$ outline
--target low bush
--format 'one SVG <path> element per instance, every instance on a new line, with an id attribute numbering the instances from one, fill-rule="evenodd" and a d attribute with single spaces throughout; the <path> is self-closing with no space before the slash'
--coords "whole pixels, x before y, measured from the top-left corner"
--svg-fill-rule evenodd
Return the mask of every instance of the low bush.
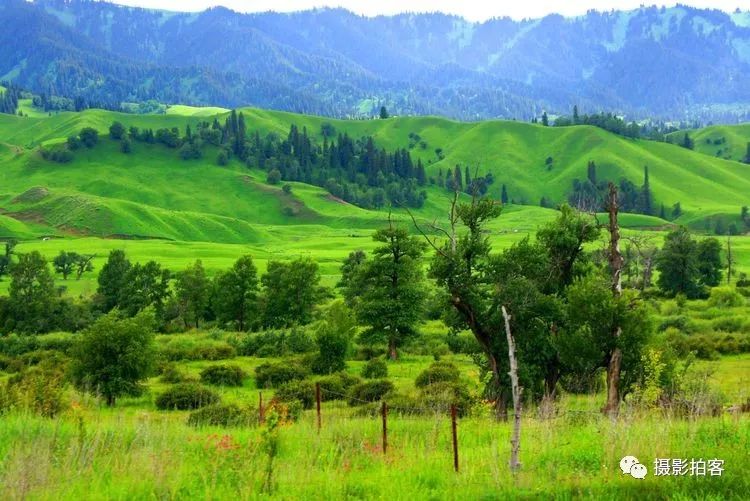
<path id="1" fill-rule="evenodd" d="M 678 316 L 668 317 L 663 320 L 659 326 L 658 331 L 665 331 L 669 328 L 674 328 L 682 332 L 686 333 L 690 333 L 694 331 L 694 327 L 691 322 L 690 318 L 684 315 L 680 315 Z"/>
<path id="2" fill-rule="evenodd" d="M 187 410 L 196 409 L 217 403 L 220 400 L 218 395 L 211 390 L 194 383 L 181 383 L 170 387 L 158 396 L 155 401 L 156 407 L 161 410 Z"/>
<path id="3" fill-rule="evenodd" d="M 274 357 L 279 357 L 294 354 L 308 353 L 315 351 L 316 345 L 311 335 L 305 330 L 301 328 L 294 328 L 285 330 L 271 330 L 258 333 L 237 334 L 228 340 L 236 349 L 237 353 L 243 356 Z"/>
<path id="4" fill-rule="evenodd" d="M 200 379 L 202 383 L 211 385 L 222 386 L 242 386 L 243 381 L 248 375 L 239 366 L 233 365 L 214 365 L 203 369 L 200 374 Z"/>
<path id="5" fill-rule="evenodd" d="M 65 382 L 64 371 L 54 367 L 35 367 L 20 372 L 8 379 L 4 386 L 0 388 L 0 412 L 11 408 L 22 409 L 44 417 L 54 417 L 64 410 L 66 406 L 64 398 Z"/>
<path id="6" fill-rule="evenodd" d="M 453 363 L 440 361 L 441 362 L 434 362 L 430 367 L 426 369 L 418 375 L 415 381 L 415 386 L 418 388 L 422 388 L 429 385 L 443 382 L 454 383 L 458 383 L 460 379 L 460 372 L 456 366 Z"/>
<path id="7" fill-rule="evenodd" d="M 446 343 L 450 351 L 455 354 L 465 354 L 470 355 L 482 352 L 482 348 L 472 333 L 466 332 L 454 333 L 452 332 L 446 335 Z"/>
<path id="8" fill-rule="evenodd" d="M 477 398 L 472 395 L 467 384 L 463 382 L 440 382 L 424 386 L 420 392 L 419 405 L 435 412 L 449 412 L 452 405 L 456 405 L 458 416 L 466 416 L 470 414 L 472 409 L 477 402 Z"/>
<path id="9" fill-rule="evenodd" d="M 189 382 L 194 379 L 189 376 L 174 363 L 168 363 L 161 367 L 160 381 L 164 383 L 174 384 L 178 383 Z"/>
<path id="10" fill-rule="evenodd" d="M 381 358 L 375 358 L 367 362 L 363 367 L 361 373 L 362 377 L 368 379 L 377 379 L 386 378 L 388 375 L 388 368 L 386 362 Z"/>
<path id="11" fill-rule="evenodd" d="M 187 425 L 198 427 L 207 426 L 232 427 L 243 427 L 254 426 L 258 424 L 258 413 L 257 409 L 246 407 L 240 407 L 235 404 L 214 404 L 204 407 L 192 412 L 187 419 Z"/>
<path id="12" fill-rule="evenodd" d="M 370 402 L 382 401 L 383 397 L 394 390 L 394 386 L 389 380 L 370 380 L 358 384 L 352 387 L 349 393 L 348 402 L 349 406 L 355 406 Z"/>
<path id="13" fill-rule="evenodd" d="M 299 380 L 286 383 L 280 386 L 275 393 L 274 398 L 281 402 L 288 403 L 298 400 L 304 409 L 311 409 L 315 403 L 315 387 L 314 383 L 308 380 Z"/>
<path id="14" fill-rule="evenodd" d="M 255 378 L 257 387 L 262 388 L 277 388 L 283 384 L 292 381 L 304 379 L 309 375 L 310 371 L 298 361 L 286 361 L 284 362 L 265 363 L 255 367 Z"/>
<path id="15" fill-rule="evenodd" d="M 198 341 L 182 336 L 168 341 L 167 343 L 159 347 L 159 352 L 162 358 L 168 361 L 198 361 L 202 360 L 211 361 L 222 360 L 234 358 L 237 354 L 235 348 L 226 342 L 202 340 Z"/>
<path id="16" fill-rule="evenodd" d="M 711 324 L 714 330 L 730 333 L 735 332 L 747 332 L 749 323 L 746 317 L 739 315 L 726 315 L 714 319 Z"/>
<path id="17" fill-rule="evenodd" d="M 722 307 L 722 308 L 743 306 L 747 304 L 746 300 L 739 292 L 732 288 L 728 287 L 717 287 L 712 289 L 708 301 L 708 305 L 715 307 Z"/>
<path id="18" fill-rule="evenodd" d="M 321 389 L 321 400 L 326 401 L 341 400 L 346 399 L 349 391 L 354 386 L 362 382 L 360 377 L 348 374 L 347 372 L 342 371 L 328 376 L 321 377 L 317 381 Z"/>

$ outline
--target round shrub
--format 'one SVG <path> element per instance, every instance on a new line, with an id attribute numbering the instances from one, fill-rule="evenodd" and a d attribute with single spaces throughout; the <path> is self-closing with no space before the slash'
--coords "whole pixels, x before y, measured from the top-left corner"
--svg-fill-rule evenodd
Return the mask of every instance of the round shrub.
<path id="1" fill-rule="evenodd" d="M 279 387 L 274 396 L 279 402 L 288 403 L 298 401 L 304 409 L 311 409 L 315 403 L 315 386 L 310 380 L 301 380 L 299 381 L 292 381 L 284 384 Z"/>
<path id="2" fill-rule="evenodd" d="M 708 300 L 709 306 L 722 307 L 736 307 L 743 306 L 747 303 L 744 297 L 734 289 L 727 287 L 717 287 L 712 289 Z"/>
<path id="3" fill-rule="evenodd" d="M 236 427 L 255 426 L 258 422 L 258 413 L 257 409 L 249 408 L 242 408 L 234 404 L 212 404 L 192 412 L 189 416 L 187 422 L 188 425 L 197 427 L 204 426 Z"/>
<path id="4" fill-rule="evenodd" d="M 321 400 L 325 401 L 340 400 L 346 399 L 350 389 L 357 384 L 362 382 L 361 378 L 357 376 L 351 375 L 343 371 L 327 376 L 323 377 L 318 380 L 321 390 Z"/>
<path id="5" fill-rule="evenodd" d="M 416 388 L 422 388 L 428 385 L 443 382 L 455 383 L 459 382 L 460 377 L 460 373 L 457 367 L 453 364 L 449 362 L 440 361 L 434 363 L 418 375 L 415 381 Z"/>
<path id="6" fill-rule="evenodd" d="M 172 363 L 167 363 L 161 368 L 161 372 L 160 381 L 164 383 L 173 384 L 186 382 L 190 381 L 191 378 L 180 369 L 176 364 Z"/>
<path id="7" fill-rule="evenodd" d="M 188 410 L 201 408 L 218 402 L 220 397 L 211 390 L 194 383 L 181 383 L 171 387 L 157 397 L 155 403 L 157 408 L 161 410 Z"/>
<path id="8" fill-rule="evenodd" d="M 203 369 L 200 374 L 200 379 L 202 383 L 211 385 L 224 386 L 242 386 L 243 380 L 247 375 L 239 366 L 233 365 L 214 365 Z"/>
<path id="9" fill-rule="evenodd" d="M 436 412 L 448 412 L 452 404 L 455 405 L 459 416 L 465 416 L 469 414 L 476 401 L 476 400 L 471 394 L 467 385 L 462 382 L 439 382 L 425 386 L 421 389 L 419 401 L 420 406 L 425 407 Z"/>
<path id="10" fill-rule="evenodd" d="M 362 377 L 368 379 L 377 379 L 386 378 L 388 375 L 388 368 L 386 363 L 383 359 L 375 358 L 367 362 L 364 366 L 361 373 Z"/>
<path id="11" fill-rule="evenodd" d="M 256 385 L 260 388 L 277 388 L 287 382 L 304 379 L 310 372 L 298 362 L 290 362 L 280 363 L 265 363 L 256 367 L 255 372 Z"/>
<path id="12" fill-rule="evenodd" d="M 370 380 L 358 384 L 352 387 L 349 394 L 348 403 L 351 406 L 355 406 L 370 402 L 376 402 L 383 399 L 383 397 L 394 390 L 394 386 L 389 380 Z"/>

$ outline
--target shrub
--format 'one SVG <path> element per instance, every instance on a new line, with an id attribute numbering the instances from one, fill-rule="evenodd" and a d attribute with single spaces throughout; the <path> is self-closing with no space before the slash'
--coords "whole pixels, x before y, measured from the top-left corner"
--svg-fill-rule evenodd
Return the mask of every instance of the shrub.
<path id="1" fill-rule="evenodd" d="M 289 403 L 295 401 L 299 401 L 304 409 L 311 409 L 315 403 L 315 386 L 310 380 L 299 380 L 297 381 L 292 381 L 284 384 L 279 387 L 274 396 L 279 402 Z"/>
<path id="2" fill-rule="evenodd" d="M 315 341 L 303 328 L 293 328 L 286 330 L 271 330 L 258 333 L 240 334 L 230 338 L 230 342 L 236 349 L 239 354 L 243 356 L 274 357 L 279 357 L 291 354 L 298 354 L 312 352 L 316 349 Z"/>
<path id="3" fill-rule="evenodd" d="M 270 363 L 265 363 L 256 367 L 255 372 L 256 385 L 260 388 L 278 388 L 283 384 L 292 381 L 304 379 L 310 372 L 298 362 L 294 361 L 286 361 L 288 362 Z"/>
<path id="4" fill-rule="evenodd" d="M 466 354 L 471 355 L 476 353 L 480 353 L 482 349 L 473 334 L 465 332 L 459 333 L 449 333 L 446 337 L 446 343 L 451 352 L 455 354 Z"/>
<path id="5" fill-rule="evenodd" d="M 363 378 L 370 379 L 377 379 L 386 378 L 388 375 L 388 368 L 386 363 L 383 359 L 379 358 L 375 358 L 367 362 L 362 369 L 361 374 Z"/>
<path id="6" fill-rule="evenodd" d="M 682 332 L 688 333 L 693 332 L 693 326 L 690 319 L 687 316 L 681 315 L 680 316 L 670 317 L 664 319 L 657 330 L 664 331 L 670 328 L 674 328 Z"/>
<path id="7" fill-rule="evenodd" d="M 708 305 L 716 307 L 735 307 L 744 306 L 746 302 L 745 298 L 739 293 L 736 290 L 729 287 L 717 287 L 712 289 L 708 301 Z"/>
<path id="8" fill-rule="evenodd" d="M 158 349 L 162 358 L 169 361 L 194 360 L 201 360 L 214 361 L 234 358 L 237 354 L 234 347 L 225 342 L 209 341 L 197 341 L 185 336 L 178 336 L 169 341 Z"/>
<path id="9" fill-rule="evenodd" d="M 358 384 L 352 387 L 349 393 L 348 402 L 349 406 L 355 406 L 370 402 L 376 402 L 383 399 L 383 397 L 394 390 L 394 386 L 389 380 L 370 380 Z"/>
<path id="10" fill-rule="evenodd" d="M 65 385 L 64 372 L 56 368 L 46 368 L 37 367 L 20 372 L 8 380 L 4 388 L 0 388 L 0 410 L 4 407 L 14 407 L 26 410 L 45 417 L 53 417 L 60 413 L 66 406 L 63 398 Z"/>
<path id="11" fill-rule="evenodd" d="M 360 378 L 342 371 L 331 375 L 323 377 L 318 380 L 321 390 L 321 400 L 326 401 L 346 399 L 349 391 L 352 387 L 362 382 Z"/>
<path id="12" fill-rule="evenodd" d="M 428 368 L 418 375 L 415 381 L 415 385 L 418 388 L 422 388 L 429 385 L 443 382 L 454 383 L 458 383 L 460 379 L 460 373 L 457 367 L 453 364 L 449 362 L 435 362 Z"/>
<path id="13" fill-rule="evenodd" d="M 456 406 L 458 415 L 465 416 L 469 414 L 476 401 L 469 391 L 468 385 L 462 382 L 437 382 L 426 386 L 421 389 L 419 402 L 421 406 L 440 412 L 448 412 L 452 404 Z"/>
<path id="14" fill-rule="evenodd" d="M 174 384 L 178 383 L 189 382 L 191 378 L 184 373 L 176 364 L 172 363 L 167 363 L 161 370 L 160 381 L 164 383 Z"/>
<path id="15" fill-rule="evenodd" d="M 239 427 L 254 426 L 258 424 L 258 410 L 248 407 L 244 408 L 240 407 L 235 404 L 212 404 L 192 412 L 189 416 L 187 422 L 188 425 L 197 427 L 206 426 L 235 427 Z"/>
<path id="16" fill-rule="evenodd" d="M 220 400 L 218 395 L 209 389 L 194 383 L 182 383 L 170 387 L 158 396 L 155 401 L 156 407 L 161 410 L 187 410 L 196 409 L 217 403 Z"/>
<path id="17" fill-rule="evenodd" d="M 247 375 L 239 366 L 233 365 L 215 365 L 203 369 L 200 374 L 200 379 L 202 383 L 206 384 L 222 386 L 242 386 L 243 380 Z"/>
<path id="18" fill-rule="evenodd" d="M 726 315 L 715 319 L 711 323 L 714 330 L 726 332 L 742 332 L 747 328 L 748 322 L 744 316 L 736 315 Z"/>

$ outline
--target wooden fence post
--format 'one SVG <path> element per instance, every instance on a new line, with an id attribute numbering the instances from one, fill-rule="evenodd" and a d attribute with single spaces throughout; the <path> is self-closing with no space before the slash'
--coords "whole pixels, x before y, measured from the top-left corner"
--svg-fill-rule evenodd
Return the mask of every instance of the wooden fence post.
<path id="1" fill-rule="evenodd" d="M 259 404 L 258 408 L 259 414 L 259 424 L 264 424 L 265 420 L 265 409 L 264 409 L 262 392 L 263 391 L 259 392 Z"/>
<path id="2" fill-rule="evenodd" d="M 457 473 L 459 470 L 459 458 L 458 451 L 457 428 L 457 412 L 455 404 L 451 404 L 451 416 L 452 432 L 453 454 L 453 459 L 454 469 Z"/>
<path id="3" fill-rule="evenodd" d="M 383 454 L 386 454 L 387 450 L 388 441 L 387 440 L 387 417 L 388 409 L 387 404 L 384 400 L 382 403 L 382 408 L 381 412 L 382 416 L 382 442 Z"/>
<path id="4" fill-rule="evenodd" d="M 318 434 L 320 433 L 321 425 L 321 392 L 320 385 L 319 381 L 316 385 L 316 399 L 317 421 L 317 426 Z"/>

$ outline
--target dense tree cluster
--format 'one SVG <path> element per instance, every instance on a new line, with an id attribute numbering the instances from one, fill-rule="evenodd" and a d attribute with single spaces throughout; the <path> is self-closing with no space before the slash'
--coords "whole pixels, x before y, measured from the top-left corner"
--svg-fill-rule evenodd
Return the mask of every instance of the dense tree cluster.
<path id="1" fill-rule="evenodd" d="M 0 91 L 0 113 L 15 115 L 18 109 L 19 99 L 21 96 L 21 89 L 13 84 L 3 83 L 4 91 Z"/>
<path id="2" fill-rule="evenodd" d="M 568 196 L 568 203 L 579 210 L 589 212 L 596 212 L 604 209 L 607 189 L 609 182 L 598 178 L 596 164 L 591 160 L 587 166 L 587 176 L 585 180 L 574 179 L 572 189 Z M 624 178 L 618 183 L 620 208 L 621 212 L 637 213 L 655 216 L 653 194 L 651 190 L 648 166 L 644 166 L 643 184 L 639 186 Z"/>
<path id="3" fill-rule="evenodd" d="M 625 137 L 634 138 L 640 138 L 640 126 L 634 122 L 627 123 L 626 121 L 610 112 L 608 113 L 587 114 L 579 115 L 577 105 L 574 109 L 572 117 L 565 116 L 557 118 L 553 126 L 560 127 L 575 125 L 591 125 Z"/>

